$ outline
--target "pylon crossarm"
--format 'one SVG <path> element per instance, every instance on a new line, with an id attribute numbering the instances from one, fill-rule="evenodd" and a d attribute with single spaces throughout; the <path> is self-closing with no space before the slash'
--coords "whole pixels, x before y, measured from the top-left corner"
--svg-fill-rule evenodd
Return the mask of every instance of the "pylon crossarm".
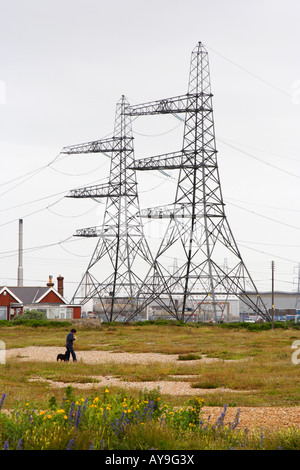
<path id="1" fill-rule="evenodd" d="M 204 166 L 207 168 L 216 168 L 216 163 L 211 164 L 207 163 L 203 165 L 202 159 L 198 159 L 195 164 L 195 151 L 186 151 L 182 150 L 175 152 L 149 157 L 135 161 L 132 165 L 127 168 L 142 171 L 149 170 L 177 169 L 184 168 L 190 168 L 194 169 L 200 168 Z M 198 149 L 199 154 L 203 149 Z"/>
<path id="2" fill-rule="evenodd" d="M 124 112 L 125 115 L 136 116 L 148 115 L 165 114 L 189 113 L 202 112 L 209 112 L 213 110 L 208 106 L 203 106 L 203 96 L 208 98 L 212 96 L 211 94 L 201 93 L 193 93 L 191 94 L 179 95 L 179 96 L 168 98 L 131 106 L 125 107 Z"/>
<path id="3" fill-rule="evenodd" d="M 141 235 L 138 231 L 139 226 L 130 226 L 129 228 L 125 226 L 118 228 L 118 226 L 113 226 L 109 227 L 109 226 L 104 227 L 92 226 L 94 227 L 89 227 L 76 230 L 74 236 L 79 237 L 89 237 L 110 238 L 130 236 L 130 238 L 135 237 L 140 238 Z"/>
<path id="4" fill-rule="evenodd" d="M 164 219 L 164 218 L 168 219 L 183 218 L 192 218 L 191 209 L 191 204 L 183 204 L 178 206 L 174 205 L 170 207 L 166 206 L 159 206 L 151 208 L 147 208 L 140 211 L 139 215 L 143 218 L 160 219 Z"/>
<path id="5" fill-rule="evenodd" d="M 126 190 L 120 187 L 120 184 L 106 183 L 105 184 L 95 185 L 87 187 L 79 188 L 70 191 L 66 197 L 75 198 L 93 198 L 114 197 L 129 196 L 134 197 L 136 193 L 131 193 Z"/>
<path id="6" fill-rule="evenodd" d="M 60 153 L 67 154 L 75 154 L 96 153 L 100 153 L 119 152 L 123 151 L 127 149 L 128 145 L 133 139 L 133 137 L 122 136 L 124 137 L 114 137 L 107 139 L 103 139 L 75 145 L 63 147 Z"/>
<path id="7" fill-rule="evenodd" d="M 98 230 L 100 230 L 96 227 L 90 227 L 88 228 L 78 229 L 74 235 L 74 236 L 79 237 L 98 237 L 99 235 Z"/>

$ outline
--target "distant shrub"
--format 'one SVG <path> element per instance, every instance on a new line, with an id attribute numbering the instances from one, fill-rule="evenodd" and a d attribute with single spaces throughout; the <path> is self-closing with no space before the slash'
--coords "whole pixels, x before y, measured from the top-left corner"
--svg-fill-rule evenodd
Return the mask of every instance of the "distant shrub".
<path id="1" fill-rule="evenodd" d="M 186 324 L 185 323 L 179 320 L 167 319 L 161 319 L 157 318 L 159 319 L 153 320 L 137 321 L 133 323 L 133 325 L 142 326 L 153 325 L 164 326 L 183 326 Z"/>
<path id="2" fill-rule="evenodd" d="M 31 310 L 27 310 L 22 314 L 15 317 L 13 321 L 20 320 L 42 320 L 47 321 L 47 318 L 46 313 L 40 311 L 35 309 Z"/>
<path id="3" fill-rule="evenodd" d="M 234 322 L 232 323 L 221 323 L 219 326 L 223 328 L 232 329 L 246 329 L 249 331 L 263 331 L 272 329 L 272 324 L 269 322 L 247 323 L 249 322 Z M 289 328 L 288 327 L 284 322 L 274 322 L 274 328 L 285 329 Z"/>
<path id="4" fill-rule="evenodd" d="M 57 328 L 70 327 L 73 323 L 66 321 L 44 320 L 25 319 L 20 316 L 17 317 L 17 318 L 12 321 L 0 321 L 0 326 L 6 326 L 11 327 L 18 326 L 31 327 L 35 328 L 38 327 Z"/>

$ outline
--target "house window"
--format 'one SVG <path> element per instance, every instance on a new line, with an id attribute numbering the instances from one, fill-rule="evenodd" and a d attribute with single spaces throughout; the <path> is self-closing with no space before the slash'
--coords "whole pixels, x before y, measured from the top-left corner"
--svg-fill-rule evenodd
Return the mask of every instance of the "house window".
<path id="1" fill-rule="evenodd" d="M 72 319 L 73 317 L 73 309 L 71 308 L 61 307 L 60 310 L 60 319 Z"/>
<path id="2" fill-rule="evenodd" d="M 59 318 L 59 308 L 49 308 L 48 315 L 48 319 L 55 319 Z"/>
<path id="3" fill-rule="evenodd" d="M 66 311 L 66 319 L 73 319 L 73 308 L 68 308 Z"/>
<path id="4" fill-rule="evenodd" d="M 60 309 L 60 319 L 65 319 L 66 317 L 66 308 L 62 307 Z"/>
<path id="5" fill-rule="evenodd" d="M 0 306 L 0 320 L 7 320 L 7 307 L 3 306 Z"/>
<path id="6" fill-rule="evenodd" d="M 47 317 L 47 309 L 38 308 L 38 311 L 46 314 Z"/>

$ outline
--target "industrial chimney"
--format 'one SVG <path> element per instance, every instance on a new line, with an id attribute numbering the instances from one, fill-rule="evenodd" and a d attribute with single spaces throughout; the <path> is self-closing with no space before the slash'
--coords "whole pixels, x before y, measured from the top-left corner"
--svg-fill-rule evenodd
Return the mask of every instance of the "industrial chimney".
<path id="1" fill-rule="evenodd" d="M 21 219 L 19 219 L 19 247 L 18 266 L 18 287 L 23 287 L 23 220 Z"/>
<path id="2" fill-rule="evenodd" d="M 63 297 L 64 291 L 64 284 L 63 286 L 64 276 L 63 278 L 60 274 L 57 278 L 57 290 L 59 294 Z"/>

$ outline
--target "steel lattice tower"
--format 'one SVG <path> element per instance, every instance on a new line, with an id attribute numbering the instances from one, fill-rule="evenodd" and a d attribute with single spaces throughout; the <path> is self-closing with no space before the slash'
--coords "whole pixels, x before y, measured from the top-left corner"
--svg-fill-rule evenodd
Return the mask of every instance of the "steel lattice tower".
<path id="1" fill-rule="evenodd" d="M 101 309 L 108 321 L 116 320 L 123 314 L 127 319 L 133 317 L 147 305 L 139 295 L 139 290 L 148 271 L 154 262 L 143 232 L 143 228 L 139 216 L 140 211 L 137 188 L 136 171 L 130 168 L 134 163 L 134 152 L 131 117 L 124 113 L 125 107 L 130 105 L 123 95 L 116 107 L 114 134 L 112 138 L 94 141 L 63 148 L 61 153 L 71 154 L 104 153 L 111 155 L 111 165 L 108 183 L 72 190 L 67 197 L 80 198 L 107 198 L 102 227 L 94 227 L 77 230 L 75 236 L 92 237 L 98 237 L 99 239 L 86 271 L 73 297 L 72 302 L 79 301 L 82 305 L 91 299 L 98 299 L 101 304 Z"/>
<path id="2" fill-rule="evenodd" d="M 230 228 L 226 215 L 221 188 L 217 158 L 208 54 L 202 44 L 198 43 L 191 56 L 188 92 L 184 95 L 174 97 L 132 106 L 125 106 L 124 111 L 126 116 L 135 116 L 185 113 L 184 126 L 183 145 L 181 150 L 136 161 L 130 168 L 142 171 L 150 170 L 179 169 L 178 181 L 174 204 L 172 207 L 163 206 L 142 211 L 141 215 L 145 217 L 169 219 L 168 226 L 158 251 L 153 265 L 144 282 L 145 291 L 153 283 L 156 277 L 165 281 L 157 284 L 153 297 L 169 313 L 179 319 L 187 321 L 196 310 L 208 304 L 211 306 L 215 320 L 217 320 L 221 295 L 228 299 L 230 295 L 239 298 L 257 314 L 269 320 L 269 316 L 243 260 Z M 176 272 L 170 273 L 162 260 L 165 252 L 177 259 Z M 250 291 L 257 294 L 255 302 L 246 294 Z M 228 259 L 229 267 L 225 270 L 222 260 Z"/>

